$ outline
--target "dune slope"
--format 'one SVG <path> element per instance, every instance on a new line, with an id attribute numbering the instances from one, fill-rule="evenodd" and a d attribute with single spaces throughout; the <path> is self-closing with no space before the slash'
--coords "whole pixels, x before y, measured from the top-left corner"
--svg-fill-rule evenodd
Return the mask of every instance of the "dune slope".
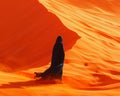
<path id="1" fill-rule="evenodd" d="M 105 1 L 97 0 L 39 0 L 39 4 L 36 0 L 29 0 L 29 4 L 27 0 L 21 0 L 20 2 L 13 0 L 12 4 L 8 1 L 7 6 L 15 5 L 18 3 L 19 6 L 15 7 L 22 11 L 16 16 L 15 12 L 19 10 L 13 11 L 14 7 L 9 9 L 10 10 L 8 13 L 4 13 L 8 8 L 4 10 L 3 9 L 6 3 L 1 1 L 2 2 L 0 10 L 3 11 L 3 17 L 1 14 L 1 19 L 2 23 L 0 23 L 1 29 L 4 33 L 0 33 L 1 34 L 0 43 L 1 60 L 0 64 L 1 68 L 0 77 L 1 77 L 0 82 L 1 83 L 0 90 L 0 95 L 3 96 L 10 96 L 8 95 L 16 96 L 16 94 L 22 94 L 22 96 L 77 96 L 119 96 L 120 94 L 120 46 L 120 13 L 118 9 L 120 9 L 119 4 L 120 6 L 119 0 L 103 0 Z M 63 78 L 62 82 L 56 81 L 44 81 L 34 80 L 33 72 L 36 71 L 42 72 L 49 67 L 52 47 L 56 38 L 59 34 L 63 36 L 66 53 L 64 68 Z M 14 73 L 2 72 L 3 71 L 11 71 L 14 67 Z M 8 18 L 8 14 L 10 14 L 10 19 Z M 46 22 L 43 21 L 46 20 Z"/>

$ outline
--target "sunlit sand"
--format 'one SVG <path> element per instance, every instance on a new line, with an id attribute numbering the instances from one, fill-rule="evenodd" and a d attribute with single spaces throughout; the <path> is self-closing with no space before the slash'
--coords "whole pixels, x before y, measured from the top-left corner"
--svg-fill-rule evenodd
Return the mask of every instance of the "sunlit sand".
<path id="1" fill-rule="evenodd" d="M 1 13 L 0 20 L 1 21 L 0 26 L 0 75 L 0 96 L 15 96 L 19 95 L 24 96 L 119 96 L 120 94 L 120 31 L 120 5 L 119 0 L 56 0 L 39 0 L 39 2 L 36 0 L 23 0 L 19 1 L 15 0 L 0 1 L 0 9 Z M 62 35 L 66 54 L 65 57 L 64 67 L 63 74 L 63 80 L 61 81 L 56 80 L 52 81 L 47 80 L 45 81 L 35 80 L 33 72 L 42 72 L 47 69 L 50 65 L 52 49 L 56 38 L 58 35 Z"/>

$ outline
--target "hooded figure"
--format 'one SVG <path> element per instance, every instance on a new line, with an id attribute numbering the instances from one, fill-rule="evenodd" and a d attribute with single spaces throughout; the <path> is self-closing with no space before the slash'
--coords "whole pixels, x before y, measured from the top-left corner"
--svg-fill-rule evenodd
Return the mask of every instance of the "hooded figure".
<path id="1" fill-rule="evenodd" d="M 49 68 L 45 71 L 42 73 L 36 73 L 35 71 L 36 77 L 43 77 L 41 78 L 45 79 L 49 77 L 52 79 L 56 78 L 54 79 L 60 79 L 61 81 L 62 77 L 62 72 L 64 60 L 65 53 L 64 55 L 64 50 L 62 42 L 62 37 L 60 36 L 58 36 L 56 40 L 56 42 L 53 48 L 52 55 L 51 65 L 50 68 Z"/>

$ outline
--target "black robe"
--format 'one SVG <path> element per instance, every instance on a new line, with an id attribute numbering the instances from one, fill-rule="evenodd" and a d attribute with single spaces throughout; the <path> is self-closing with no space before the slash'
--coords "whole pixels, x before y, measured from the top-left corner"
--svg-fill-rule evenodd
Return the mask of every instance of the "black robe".
<path id="1" fill-rule="evenodd" d="M 47 70 L 42 73 L 41 72 L 41 77 L 44 78 L 48 78 L 49 77 L 54 79 L 54 78 L 58 79 L 62 79 L 62 73 L 64 61 L 65 53 L 64 55 L 64 50 L 62 42 L 62 38 L 63 37 L 59 36 L 58 37 L 55 44 L 53 48 L 52 55 L 51 65 Z"/>

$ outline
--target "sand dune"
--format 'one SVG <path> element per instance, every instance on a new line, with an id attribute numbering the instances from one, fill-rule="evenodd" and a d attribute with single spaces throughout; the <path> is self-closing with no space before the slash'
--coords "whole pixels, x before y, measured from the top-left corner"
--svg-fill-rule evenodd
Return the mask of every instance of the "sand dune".
<path id="1" fill-rule="evenodd" d="M 4 1 L 0 1 L 0 9 L 1 13 L 0 20 L 1 31 L 0 36 L 0 64 L 1 68 L 0 77 L 0 96 L 16 96 L 17 93 L 23 96 L 79 96 L 120 96 L 120 52 L 120 21 L 119 0 L 103 0 L 105 1 L 97 0 L 39 0 L 39 2 L 36 0 L 24 0 L 18 1 L 14 0 L 10 1 L 6 0 Z M 33 71 L 39 71 L 41 72 L 50 66 L 51 50 L 56 38 L 58 35 L 62 35 L 64 40 L 64 44 L 66 53 L 65 61 L 63 78 L 62 82 L 56 81 L 44 81 L 34 80 Z"/>
<path id="2" fill-rule="evenodd" d="M 50 52 L 52 51 L 52 47 L 58 35 L 62 35 L 65 39 L 64 42 L 67 46 L 64 48 L 67 50 L 71 48 L 76 41 L 76 40 L 80 38 L 76 33 L 66 28 L 61 22 L 58 17 L 51 13 L 47 11 L 47 9 L 36 0 L 30 0 L 29 2 L 26 0 L 17 1 L 15 0 L 10 1 L 8 0 L 4 0 L 6 1 L 1 1 L 1 8 L 0 6 L 1 14 L 0 20 L 1 22 L 0 26 L 1 24 L 0 32 L 1 30 L 0 37 L 0 61 L 3 67 L 8 67 L 7 70 L 5 70 L 6 68 L 0 70 L 7 71 L 16 71 L 16 70 L 32 68 L 38 66 L 37 64 L 42 65 L 40 66 L 47 64 L 50 60 L 50 56 L 51 56 Z M 73 40 L 70 39 L 73 37 Z M 69 35 L 65 34 L 68 33 Z"/>

